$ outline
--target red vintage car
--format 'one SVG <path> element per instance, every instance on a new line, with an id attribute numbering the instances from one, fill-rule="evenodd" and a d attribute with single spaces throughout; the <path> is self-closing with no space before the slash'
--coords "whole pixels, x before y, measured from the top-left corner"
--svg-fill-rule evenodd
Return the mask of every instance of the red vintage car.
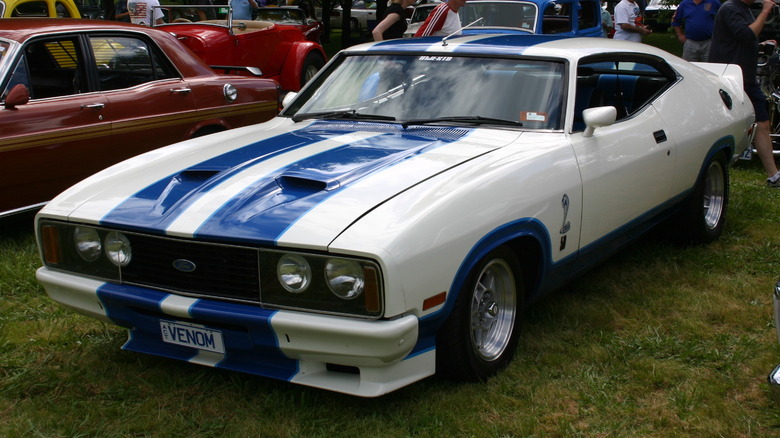
<path id="1" fill-rule="evenodd" d="M 284 91 L 297 91 L 322 68 L 327 58 L 320 43 L 308 40 L 298 25 L 286 25 L 260 20 L 238 20 L 232 18 L 232 9 L 225 6 L 188 5 L 182 6 L 166 5 L 158 7 L 165 10 L 165 24 L 155 26 L 173 34 L 214 69 L 231 74 L 251 74 L 277 80 Z M 205 10 L 209 15 L 202 14 Z"/>
<path id="2" fill-rule="evenodd" d="M 60 19 L 0 19 L 0 133 L 0 217 L 39 207 L 72 184 L 110 165 L 143 152 L 186 139 L 267 120 L 278 113 L 279 89 L 275 81 L 250 77 L 219 75 L 169 33 L 153 28 L 103 21 Z"/>

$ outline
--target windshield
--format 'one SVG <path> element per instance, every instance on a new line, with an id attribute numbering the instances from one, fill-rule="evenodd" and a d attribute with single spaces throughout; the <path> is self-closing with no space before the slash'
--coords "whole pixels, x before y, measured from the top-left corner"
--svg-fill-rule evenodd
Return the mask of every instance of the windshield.
<path id="1" fill-rule="evenodd" d="M 516 28 L 528 31 L 532 33 L 536 33 L 537 13 L 538 10 L 536 5 L 532 3 L 520 2 L 515 1 L 511 2 L 494 2 L 477 1 L 466 3 L 459 11 L 459 15 L 462 25 L 465 26 L 482 17 L 480 22 L 472 24 L 472 27 L 505 27 Z"/>
<path id="2" fill-rule="evenodd" d="M 303 10 L 299 9 L 293 9 L 274 7 L 265 8 L 257 9 L 256 12 L 257 20 L 267 21 L 282 24 L 302 24 L 304 20 Z"/>
<path id="3" fill-rule="evenodd" d="M 508 59 L 429 55 L 399 55 L 349 56 L 327 74 L 322 74 L 294 102 L 283 114 L 299 120 L 311 115 L 321 118 L 340 117 L 387 119 L 401 122 L 445 118 L 489 118 L 493 121 L 479 121 L 488 124 L 498 120 L 513 122 L 515 126 L 536 129 L 560 129 L 563 92 L 563 79 L 564 64 L 560 62 L 522 59 Z"/>
<path id="4" fill-rule="evenodd" d="M 0 70 L 2 70 L 2 66 L 5 62 L 6 56 L 8 53 L 10 49 L 10 44 L 6 42 L 2 41 L 0 41 Z"/>

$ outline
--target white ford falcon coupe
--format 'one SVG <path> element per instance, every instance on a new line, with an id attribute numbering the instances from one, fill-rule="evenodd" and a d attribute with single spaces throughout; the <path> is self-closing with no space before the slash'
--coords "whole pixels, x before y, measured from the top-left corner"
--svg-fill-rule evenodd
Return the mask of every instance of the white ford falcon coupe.
<path id="1" fill-rule="evenodd" d="M 268 122 L 186 141 L 133 158 L 92 176 L 53 199 L 36 217 L 37 234 L 43 263 L 36 276 L 54 300 L 79 312 L 129 329 L 125 349 L 269 377 L 361 396 L 378 396 L 437 373 L 459 380 L 483 380 L 505 368 L 515 353 L 524 307 L 613 253 L 658 222 L 672 220 L 690 241 L 706 243 L 721 235 L 728 207 L 729 165 L 750 144 L 753 109 L 743 92 L 740 68 L 718 64 L 694 65 L 647 45 L 601 39 L 506 35 L 476 35 L 463 37 L 408 39 L 366 44 L 340 52 L 299 94 L 287 96 L 282 114 Z"/>

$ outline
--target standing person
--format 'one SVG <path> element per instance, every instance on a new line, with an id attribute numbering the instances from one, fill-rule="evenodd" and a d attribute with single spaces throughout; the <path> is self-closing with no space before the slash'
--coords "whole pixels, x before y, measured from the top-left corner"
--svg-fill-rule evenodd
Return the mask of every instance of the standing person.
<path id="1" fill-rule="evenodd" d="M 216 19 L 216 9 L 208 6 L 213 6 L 214 2 L 211 0 L 196 0 L 191 4 L 196 5 L 203 5 L 207 7 L 196 10 L 198 17 L 198 21 L 212 20 Z"/>
<path id="2" fill-rule="evenodd" d="M 767 176 L 767 186 L 780 189 L 780 174 L 774 161 L 769 119 L 767 99 L 757 82 L 758 38 L 774 5 L 773 1 L 768 0 L 763 2 L 761 12 L 754 18 L 749 7 L 755 0 L 729 0 L 723 3 L 715 18 L 709 57 L 709 61 L 715 63 L 728 63 L 740 65 L 743 73 L 743 87 L 752 102 L 755 111 L 756 131 L 754 138 L 754 144 Z"/>
<path id="3" fill-rule="evenodd" d="M 158 0 L 128 0 L 128 9 L 131 21 L 133 23 L 147 26 L 151 26 L 153 22 L 157 25 L 163 24 L 163 13 L 161 9 L 153 7 L 160 5 Z"/>
<path id="4" fill-rule="evenodd" d="M 232 18 L 235 20 L 252 20 L 253 11 L 259 7 L 256 0 L 230 0 L 229 3 L 233 13 Z"/>
<path id="5" fill-rule="evenodd" d="M 130 22 L 130 16 L 127 5 L 128 1 L 126 0 L 118 0 L 115 5 L 114 19 L 117 21 L 126 22 Z"/>
<path id="6" fill-rule="evenodd" d="M 607 3 L 604 3 L 601 10 L 602 31 L 603 37 L 608 38 L 610 33 L 614 30 L 614 24 L 612 18 L 612 16 L 609 11 Z"/>
<path id="7" fill-rule="evenodd" d="M 648 28 L 641 24 L 641 14 L 640 7 L 635 0 L 621 0 L 615 7 L 614 11 L 615 15 L 615 30 L 614 39 L 641 42 L 642 37 L 648 35 L 653 32 Z"/>
<path id="8" fill-rule="evenodd" d="M 699 61 L 704 62 L 708 61 L 715 17 L 721 5 L 720 0 L 683 0 L 678 6 L 670 24 L 683 46 L 682 59 L 693 62 Z"/>
<path id="9" fill-rule="evenodd" d="M 405 9 L 412 4 L 415 0 L 393 0 L 386 10 L 385 16 L 373 30 L 372 34 L 374 41 L 380 41 L 390 39 L 402 38 L 404 33 L 407 29 L 407 23 L 405 17 Z"/>
<path id="10" fill-rule="evenodd" d="M 434 8 L 414 36 L 419 37 L 435 35 L 438 36 L 445 36 L 453 34 L 460 34 L 462 27 L 458 14 L 458 10 L 466 3 L 466 0 L 449 0 L 448 2 L 442 3 Z"/>

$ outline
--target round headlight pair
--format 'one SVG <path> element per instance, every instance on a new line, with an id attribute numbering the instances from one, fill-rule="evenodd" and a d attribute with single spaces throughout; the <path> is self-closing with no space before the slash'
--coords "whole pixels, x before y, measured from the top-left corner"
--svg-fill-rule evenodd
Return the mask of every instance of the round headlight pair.
<path id="1" fill-rule="evenodd" d="M 124 234 L 114 231 L 109 232 L 102 242 L 96 229 L 88 227 L 76 227 L 74 231 L 74 241 L 77 252 L 82 259 L 88 262 L 92 262 L 96 261 L 104 250 L 106 256 L 110 262 L 117 266 L 125 266 L 130 263 L 132 252 L 129 240 Z"/>
<path id="2" fill-rule="evenodd" d="M 362 267 L 358 262 L 344 259 L 327 259 L 324 268 L 325 281 L 330 291 L 340 298 L 350 300 L 359 296 L 363 292 L 365 281 Z M 303 256 L 287 254 L 280 258 L 277 267 L 277 277 L 283 288 L 292 293 L 304 293 L 312 283 L 312 270 L 308 261 Z"/>

